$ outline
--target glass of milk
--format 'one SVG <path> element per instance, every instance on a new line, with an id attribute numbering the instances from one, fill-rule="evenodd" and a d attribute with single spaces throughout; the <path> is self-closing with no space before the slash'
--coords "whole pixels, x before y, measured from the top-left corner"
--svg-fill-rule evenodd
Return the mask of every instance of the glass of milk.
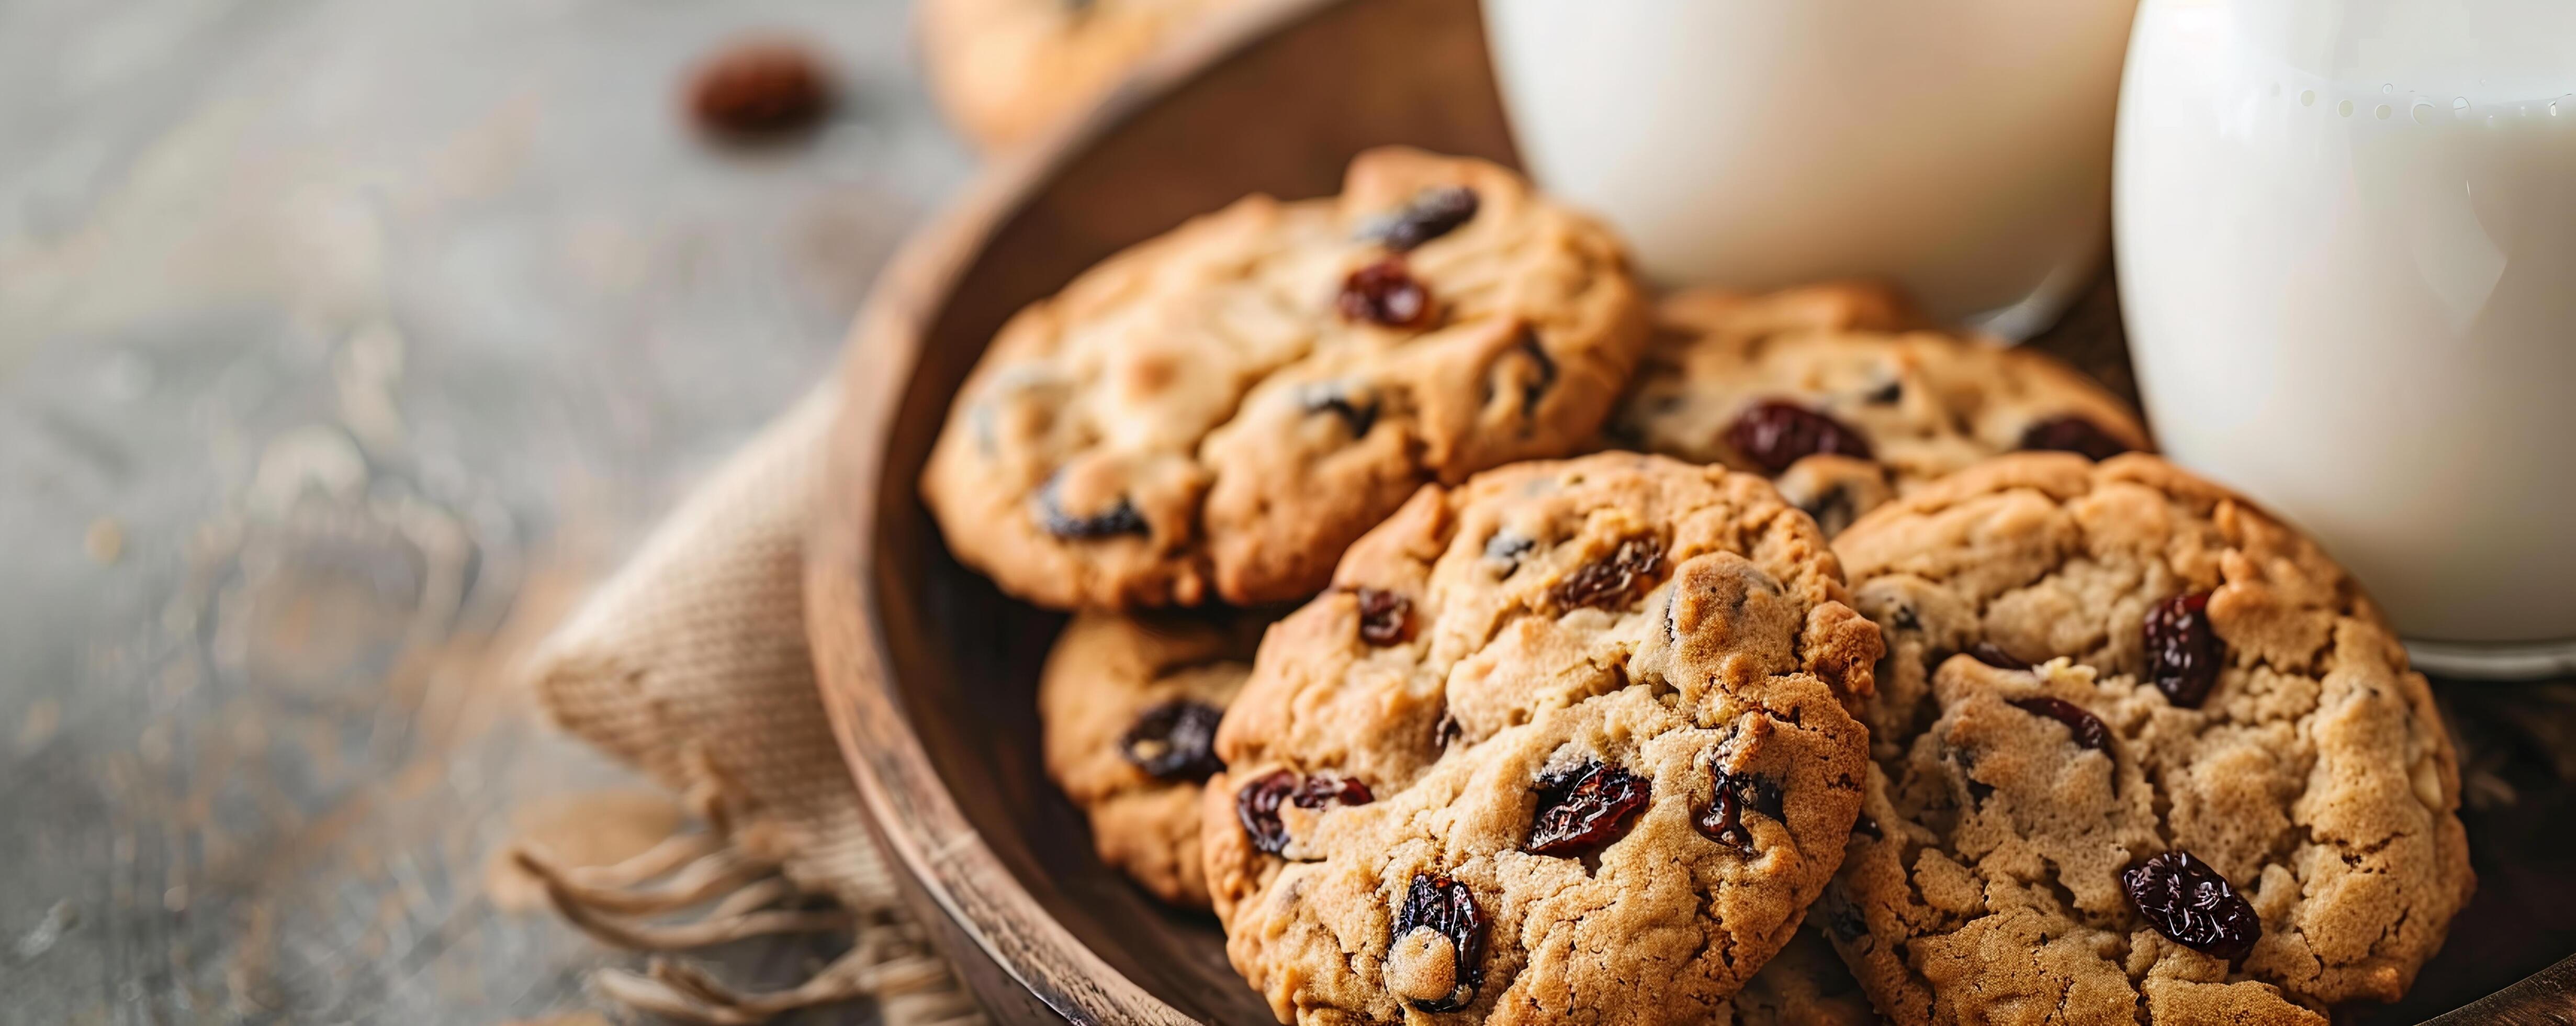
<path id="1" fill-rule="evenodd" d="M 1877 277 L 1901 283 L 1937 319 L 1972 322 L 2016 339 L 2043 329 L 2096 276 L 2107 242 L 2112 127 L 2122 56 L 2135 0 L 1485 0 L 1486 23 L 1502 92 L 1524 161 L 1544 187 L 1608 217 L 1629 239 L 1645 272 L 1667 283 L 1765 288 L 1839 277 Z"/>
<path id="2" fill-rule="evenodd" d="M 2474 676 L 2535 676 L 2576 671 L 2576 0 L 2143 0 L 2131 40 L 2117 136 L 2116 224 L 2122 293 L 2142 391 L 2162 447 L 2180 462 L 2227 482 L 2308 528 L 2371 589 L 2427 670 Z"/>

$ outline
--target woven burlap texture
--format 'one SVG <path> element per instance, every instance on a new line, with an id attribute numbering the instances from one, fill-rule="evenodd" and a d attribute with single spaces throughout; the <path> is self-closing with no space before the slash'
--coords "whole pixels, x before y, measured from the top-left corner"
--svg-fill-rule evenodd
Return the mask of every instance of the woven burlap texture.
<path id="1" fill-rule="evenodd" d="M 756 1023 L 782 1011 L 828 1001 L 874 996 L 888 1026 L 973 1020 L 977 1011 L 897 903 L 895 884 L 862 819 L 864 815 L 821 705 L 803 626 L 802 561 L 808 513 L 819 492 L 824 448 L 836 405 L 826 389 L 802 401 L 710 476 L 654 531 L 637 553 L 535 651 L 527 670 L 541 707 L 560 727 L 684 795 L 706 825 L 615 867 L 572 868 L 554 864 L 541 849 L 513 852 L 522 867 L 543 881 L 554 910 L 595 938 L 629 948 L 670 951 L 762 933 L 831 928 L 855 930 L 851 952 L 793 991 L 745 994 L 684 963 L 657 957 L 644 974 L 606 969 L 593 978 L 602 993 L 627 1005 L 707 1023 Z M 828 895 L 840 908 L 818 912 L 796 903 Z M 672 914 L 694 911 L 698 919 L 672 923 Z"/>

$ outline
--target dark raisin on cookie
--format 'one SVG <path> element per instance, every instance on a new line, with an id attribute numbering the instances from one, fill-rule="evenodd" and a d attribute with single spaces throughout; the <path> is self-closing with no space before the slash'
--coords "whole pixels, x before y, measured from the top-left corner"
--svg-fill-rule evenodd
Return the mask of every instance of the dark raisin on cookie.
<path id="1" fill-rule="evenodd" d="M 1749 854 L 1755 853 L 1753 837 L 1743 820 L 1745 812 L 1757 812 L 1776 820 L 1782 820 L 1784 796 L 1779 782 L 1754 774 L 1733 774 L 1712 765 L 1713 789 L 1712 801 L 1694 819 L 1694 828 L 1710 839 L 1737 847 Z"/>
<path id="2" fill-rule="evenodd" d="M 2084 748 L 2107 752 L 2110 732 L 2106 724 L 2088 711 L 2070 702 L 2051 697 L 2035 697 L 2011 700 L 2009 704 L 2030 713 L 2055 719 L 2067 727 L 2074 742 Z"/>
<path id="3" fill-rule="evenodd" d="M 1805 502 L 1798 504 L 1798 508 L 1816 522 L 1819 530 L 1829 538 L 1844 531 L 1856 517 L 1848 488 L 1843 484 L 1837 483 Z"/>
<path id="4" fill-rule="evenodd" d="M 2097 462 L 2130 451 L 2130 447 L 2091 421 L 2075 415 L 2063 415 L 2038 421 L 2025 430 L 2020 446 L 2023 450 L 2058 451 L 2075 453 Z"/>
<path id="5" fill-rule="evenodd" d="M 1524 328 L 1509 354 L 1528 364 L 1531 370 L 1518 381 L 1521 412 L 1525 431 L 1534 419 L 1536 411 L 1546 392 L 1556 381 L 1559 372 L 1556 362 L 1547 354 L 1534 331 Z"/>
<path id="6" fill-rule="evenodd" d="M 1371 790 L 1361 780 L 1330 773 L 1319 773 L 1305 779 L 1295 788 L 1289 800 L 1298 807 L 1318 811 L 1328 807 L 1368 804 L 1374 800 Z"/>
<path id="7" fill-rule="evenodd" d="M 1347 277 L 1337 299 L 1338 310 L 1345 319 L 1402 328 L 1425 327 L 1431 322 L 1434 312 L 1434 303 L 1426 287 L 1411 275 L 1400 258 L 1390 257 L 1354 271 Z"/>
<path id="8" fill-rule="evenodd" d="M 2186 947 L 2232 961 L 2249 954 L 2262 932 L 2261 918 L 2221 873 L 2184 851 L 2175 850 L 2155 856 L 2122 873 L 2122 883 L 2134 907 L 2159 933 Z"/>
<path id="9" fill-rule="evenodd" d="M 1359 586 L 1353 590 L 1359 609 L 1359 633 L 1362 640 L 1371 646 L 1384 647 L 1400 644 L 1411 639 L 1413 632 L 1410 599 L 1400 593 Z"/>
<path id="10" fill-rule="evenodd" d="M 1503 564 L 1505 569 L 1497 576 L 1507 578 L 1518 571 L 1522 558 L 1537 546 L 1534 539 L 1505 530 L 1499 531 L 1489 538 L 1483 549 L 1483 554 L 1486 559 Z"/>
<path id="11" fill-rule="evenodd" d="M 1370 789 L 1360 780 L 1327 773 L 1301 778 L 1292 770 L 1280 769 L 1254 779 L 1239 788 L 1236 798 L 1237 820 L 1255 849 L 1274 856 L 1283 852 L 1290 838 L 1278 810 L 1284 802 L 1315 811 L 1330 807 L 1365 804 L 1374 800 Z"/>
<path id="12" fill-rule="evenodd" d="M 1345 423 L 1353 439 L 1363 438 L 1369 434 L 1379 414 L 1379 406 L 1374 400 L 1355 397 L 1346 385 L 1334 382 L 1317 382 L 1303 385 L 1296 394 L 1302 410 L 1310 414 L 1329 412 L 1335 414 Z"/>
<path id="13" fill-rule="evenodd" d="M 2206 609 L 2211 593 L 2201 592 L 2171 597 L 2149 610 L 2143 625 L 2148 679 L 2177 707 L 2198 708 L 2215 684 L 2225 659 L 2224 643 L 2216 634 Z"/>
<path id="14" fill-rule="evenodd" d="M 1480 207 L 1479 197 L 1472 189 L 1455 185 L 1424 188 L 1400 209 L 1372 220 L 1362 226 L 1358 236 L 1365 240 L 1376 241 L 1396 252 L 1405 252 L 1447 234 L 1473 219 Z"/>
<path id="15" fill-rule="evenodd" d="M 1539 780 L 1537 787 L 1538 804 L 1524 852 L 1543 855 L 1569 855 L 1604 847 L 1624 834 L 1636 814 L 1648 804 L 1651 782 L 1621 767 L 1595 762 Z"/>
<path id="16" fill-rule="evenodd" d="M 1971 647 L 1967 654 L 1982 664 L 1999 669 L 2014 670 L 2029 670 L 2033 664 L 2017 658 L 1997 644 L 1990 642 L 1978 642 Z"/>
<path id="17" fill-rule="evenodd" d="M 1903 396 L 1904 388 L 1903 382 L 1898 379 L 1893 379 L 1865 394 L 1865 400 L 1874 405 L 1890 405 L 1899 401 Z"/>
<path id="18" fill-rule="evenodd" d="M 1158 779 L 1194 782 L 1203 780 L 1223 768 L 1213 752 L 1214 736 L 1223 711 L 1204 703 L 1178 699 L 1146 709 L 1119 739 L 1120 752 L 1137 767 Z"/>
<path id="19" fill-rule="evenodd" d="M 1872 450 L 1864 437 L 1855 430 L 1829 416 L 1793 402 L 1774 399 L 1757 402 L 1738 415 L 1724 434 L 1729 445 L 1766 472 L 1776 476 L 1804 457 L 1826 452 L 1862 459 L 1872 459 Z"/>
<path id="20" fill-rule="evenodd" d="M 1583 565 L 1557 583 L 1551 591 L 1551 597 L 1558 606 L 1567 609 L 1587 607 L 1618 608 L 1650 589 L 1664 568 L 1664 556 L 1660 544 L 1651 538 L 1633 537 L 1621 542 L 1608 557 Z"/>
<path id="21" fill-rule="evenodd" d="M 1874 817 L 1864 812 L 1856 817 L 1853 827 L 1853 832 L 1874 839 L 1880 839 L 1884 837 L 1884 832 Z"/>
<path id="22" fill-rule="evenodd" d="M 1051 535 L 1064 540 L 1087 540 L 1130 534 L 1150 534 L 1149 526 L 1142 514 L 1124 496 L 1107 509 L 1088 516 L 1075 515 L 1062 509 L 1058 480 L 1052 478 L 1036 492 L 1033 500 L 1040 525 Z"/>
<path id="23" fill-rule="evenodd" d="M 1266 854 L 1276 855 L 1284 851 L 1289 836 L 1279 814 L 1279 805 L 1301 786 L 1296 773 L 1282 769 L 1266 774 L 1247 783 L 1238 790 L 1236 798 L 1238 821 L 1254 848 Z"/>
<path id="24" fill-rule="evenodd" d="M 1397 908 L 1390 936 L 1390 948 L 1417 930 L 1430 930 L 1449 940 L 1455 963 L 1455 983 L 1449 995 L 1434 999 L 1415 999 L 1410 1002 L 1419 1012 L 1436 1013 L 1456 1011 L 1473 1002 L 1483 979 L 1482 961 L 1489 925 L 1468 886 L 1445 875 L 1419 874 L 1413 876 L 1402 904 Z"/>
<path id="25" fill-rule="evenodd" d="M 713 137 L 733 143 L 771 142 L 805 133 L 822 120 L 833 104 L 833 88 L 820 58 L 804 46 L 782 41 L 744 43 L 717 54 L 698 69 L 688 88 L 688 110 L 700 129 Z"/>
<path id="26" fill-rule="evenodd" d="M 1847 944 L 1854 943 L 1867 933 L 1867 925 L 1865 917 L 1858 906 L 1843 898 L 1836 892 L 1828 891 L 1831 906 L 1827 911 L 1827 927 L 1838 941 Z"/>

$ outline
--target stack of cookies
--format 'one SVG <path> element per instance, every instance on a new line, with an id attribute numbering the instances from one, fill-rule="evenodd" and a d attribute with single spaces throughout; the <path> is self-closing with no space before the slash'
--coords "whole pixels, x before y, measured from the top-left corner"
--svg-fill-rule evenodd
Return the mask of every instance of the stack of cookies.
<path id="1" fill-rule="evenodd" d="M 1255 196 L 1112 258 L 1007 323 L 957 397 L 922 484 L 953 552 L 1019 598 L 1077 612 L 1047 662 L 1039 692 L 1049 772 L 1090 818 L 1097 853 L 1163 901 L 1214 912 L 1233 964 L 1285 1023 L 2323 1022 L 2337 1004 L 2399 997 L 2471 890 L 2453 751 L 2423 681 L 2356 584 L 2293 528 L 2157 459 L 2125 404 L 2047 356 L 1924 328 L 1883 289 L 1831 284 L 1754 297 L 1694 290 L 1651 301 L 1610 231 L 1486 163 L 1384 149 L 1358 157 L 1338 198 L 1287 203 Z"/>

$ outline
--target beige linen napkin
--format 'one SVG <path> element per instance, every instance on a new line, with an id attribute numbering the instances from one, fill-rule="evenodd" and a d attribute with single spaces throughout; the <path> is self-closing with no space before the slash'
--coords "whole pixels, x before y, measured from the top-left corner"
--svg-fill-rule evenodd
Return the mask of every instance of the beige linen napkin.
<path id="1" fill-rule="evenodd" d="M 559 726 L 679 792 L 704 823 L 616 866 L 563 866 L 538 844 L 523 841 L 509 856 L 538 880 L 557 914 L 603 943 L 662 954 L 761 934 L 838 929 L 855 932 L 851 951 L 792 990 L 751 994 L 723 985 L 703 969 L 657 955 L 642 974 L 607 968 L 593 977 L 599 992 L 626 1005 L 698 1022 L 743 1025 L 813 1004 L 873 996 L 888 1026 L 977 1021 L 981 1015 L 896 900 L 896 883 L 876 848 L 821 705 L 803 627 L 802 561 L 808 512 L 821 484 L 823 451 L 838 401 L 828 387 L 809 396 L 730 459 L 674 511 L 634 556 L 534 653 L 526 672 L 544 710 Z M 825 897 L 837 908 L 809 908 Z"/>

